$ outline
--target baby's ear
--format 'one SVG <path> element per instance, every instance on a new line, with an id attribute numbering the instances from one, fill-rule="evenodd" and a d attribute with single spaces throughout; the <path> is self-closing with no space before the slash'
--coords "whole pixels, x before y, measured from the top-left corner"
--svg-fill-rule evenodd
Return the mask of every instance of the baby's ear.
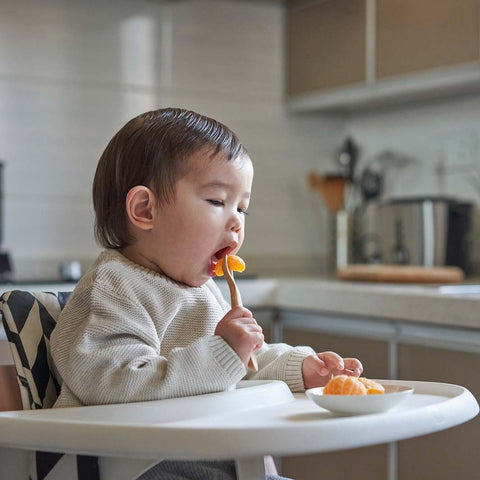
<path id="1" fill-rule="evenodd" d="M 153 226 L 153 211 L 156 200 L 155 194 L 146 186 L 139 185 L 131 188 L 126 197 L 126 211 L 131 223 L 135 226 L 143 230 L 150 230 Z"/>

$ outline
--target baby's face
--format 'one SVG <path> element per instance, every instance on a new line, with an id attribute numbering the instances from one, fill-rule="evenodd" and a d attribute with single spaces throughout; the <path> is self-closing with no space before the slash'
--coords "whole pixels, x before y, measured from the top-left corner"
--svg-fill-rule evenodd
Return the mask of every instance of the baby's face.
<path id="1" fill-rule="evenodd" d="M 166 274 L 173 279 L 191 286 L 200 286 L 213 276 L 216 262 L 226 254 L 236 253 L 243 243 L 245 228 L 245 213 L 249 205 L 253 176 L 253 166 L 248 156 L 228 161 L 222 153 L 212 158 L 208 152 L 203 151 L 191 156 L 189 173 L 177 182 L 175 198 L 170 204 L 159 206 L 155 213 L 154 225 L 151 238 L 152 261 Z"/>

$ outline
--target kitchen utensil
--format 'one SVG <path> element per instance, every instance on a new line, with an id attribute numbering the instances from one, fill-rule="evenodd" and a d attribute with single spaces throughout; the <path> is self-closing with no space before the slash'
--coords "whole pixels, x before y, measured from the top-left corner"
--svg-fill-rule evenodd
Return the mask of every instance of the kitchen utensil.
<path id="1" fill-rule="evenodd" d="M 338 415 L 358 415 L 385 412 L 395 407 L 407 399 L 413 392 L 413 388 L 407 386 L 397 385 L 390 385 L 381 381 L 377 381 L 385 387 L 385 394 L 363 395 L 323 395 L 323 387 L 318 387 L 309 389 L 305 392 L 308 398 L 321 407 L 326 409 Z"/>
<path id="2" fill-rule="evenodd" d="M 459 267 L 429 267 L 405 265 L 386 265 L 354 264 L 337 270 L 337 277 L 343 280 L 380 282 L 403 283 L 458 283 L 464 280 L 464 273 Z"/>
<path id="3" fill-rule="evenodd" d="M 336 268 L 342 268 L 348 265 L 351 260 L 351 243 L 352 219 L 345 210 L 337 212 L 335 220 L 335 262 Z"/>
<path id="4" fill-rule="evenodd" d="M 241 297 L 239 289 L 234 280 L 233 275 L 228 264 L 228 255 L 225 255 L 223 263 L 223 270 L 230 292 L 231 300 L 231 304 L 232 308 L 239 306 L 243 306 Z M 248 365 L 251 370 L 258 371 L 258 364 L 255 353 L 252 352 Z"/>
<path id="5" fill-rule="evenodd" d="M 383 177 L 381 173 L 375 170 L 371 167 L 366 167 L 363 171 L 361 175 L 360 182 L 360 187 L 362 195 L 364 202 L 369 201 L 377 197 L 381 194 L 383 186 Z"/>
<path id="6" fill-rule="evenodd" d="M 345 204 L 344 200 L 347 181 L 346 177 L 338 175 L 320 175 L 310 171 L 308 178 L 308 183 L 311 190 L 320 192 L 321 197 L 324 204 L 329 212 L 334 215 L 332 227 L 332 247 L 333 255 L 335 259 L 335 267 L 339 268 L 348 264 L 351 251 L 350 245 L 351 233 L 351 217 L 345 210 Z"/>
<path id="7" fill-rule="evenodd" d="M 344 143 L 339 152 L 337 160 L 338 163 L 344 172 L 347 179 L 352 184 L 354 180 L 355 170 L 358 158 L 358 154 L 359 150 L 352 138 L 347 137 Z"/>
<path id="8" fill-rule="evenodd" d="M 330 213 L 336 214 L 344 208 L 344 199 L 347 180 L 344 176 L 336 175 L 320 175 L 314 172 L 310 172 L 308 176 L 308 182 L 310 189 L 319 192 L 324 203 Z"/>

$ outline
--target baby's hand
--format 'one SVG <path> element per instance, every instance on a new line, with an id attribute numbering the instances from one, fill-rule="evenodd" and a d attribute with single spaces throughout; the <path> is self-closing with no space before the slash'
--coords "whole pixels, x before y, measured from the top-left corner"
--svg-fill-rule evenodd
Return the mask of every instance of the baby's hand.
<path id="1" fill-rule="evenodd" d="M 363 371 L 363 367 L 360 361 L 354 358 L 346 358 L 344 359 L 334 352 L 327 351 L 306 357 L 303 362 L 302 371 L 305 389 L 324 386 L 329 381 L 332 376 L 344 374 L 354 376 L 359 376 Z"/>
<path id="2" fill-rule="evenodd" d="M 262 329 L 257 323 L 249 310 L 243 307 L 235 307 L 227 313 L 217 325 L 215 331 L 215 335 L 221 336 L 237 354 L 245 365 L 248 363 L 251 353 L 262 346 L 264 339 Z"/>

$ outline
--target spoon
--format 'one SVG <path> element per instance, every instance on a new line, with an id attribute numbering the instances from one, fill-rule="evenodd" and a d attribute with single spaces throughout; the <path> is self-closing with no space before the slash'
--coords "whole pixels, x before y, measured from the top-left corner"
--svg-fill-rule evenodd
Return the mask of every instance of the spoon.
<path id="1" fill-rule="evenodd" d="M 239 289 L 238 288 L 233 277 L 233 273 L 232 273 L 228 264 L 228 255 L 225 255 L 222 267 L 223 267 L 223 271 L 229 287 L 231 299 L 231 307 L 233 308 L 237 306 L 243 306 L 243 305 Z M 254 371 L 258 371 L 258 364 L 256 356 L 253 351 L 248 363 L 248 368 Z"/>

